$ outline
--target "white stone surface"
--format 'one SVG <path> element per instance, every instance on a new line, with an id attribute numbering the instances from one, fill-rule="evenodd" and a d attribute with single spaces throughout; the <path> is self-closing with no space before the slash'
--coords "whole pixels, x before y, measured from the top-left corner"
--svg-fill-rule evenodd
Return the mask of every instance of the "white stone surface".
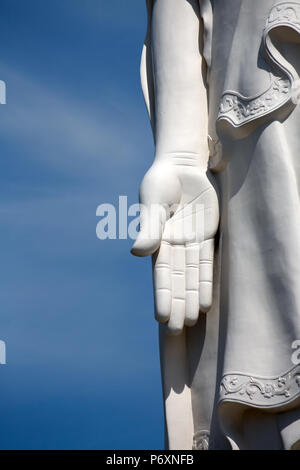
<path id="1" fill-rule="evenodd" d="M 167 446 L 171 449 L 227 449 L 281 449 L 300 448 L 300 365 L 292 362 L 292 344 L 300 338 L 300 227 L 299 208 L 300 167 L 299 108 L 293 96 L 294 85 L 300 78 L 300 1 L 280 2 L 273 0 L 226 0 L 147 0 L 149 24 L 142 56 L 141 73 L 142 86 L 155 140 L 155 159 L 140 186 L 141 232 L 131 251 L 136 256 L 153 256 L 155 311 L 160 327 L 161 360 L 165 406 Z M 210 155 L 210 168 L 215 171 L 215 178 L 207 168 Z"/>

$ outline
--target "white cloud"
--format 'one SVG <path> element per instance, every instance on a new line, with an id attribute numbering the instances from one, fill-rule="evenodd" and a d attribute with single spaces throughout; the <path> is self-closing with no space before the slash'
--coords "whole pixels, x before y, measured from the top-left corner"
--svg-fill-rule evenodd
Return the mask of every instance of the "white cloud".
<path id="1" fill-rule="evenodd" d="M 129 101 L 128 97 L 119 89 L 114 92 L 118 94 L 118 101 L 114 98 L 113 93 L 103 94 L 97 103 L 83 103 L 78 96 L 70 96 L 67 90 L 61 89 L 49 89 L 30 77 L 1 63 L 2 74 L 5 78 L 7 85 L 7 106 L 3 106 L 0 121 L 1 131 L 4 138 L 12 144 L 26 148 L 26 154 L 52 169 L 72 175 L 93 177 L 99 178 L 99 172 L 104 171 L 106 180 L 113 179 L 115 173 L 121 173 L 123 177 L 130 178 L 135 169 L 138 153 L 145 152 L 150 143 L 150 132 L 145 131 L 145 126 L 141 118 L 146 116 L 140 102 L 140 108 L 135 108 Z"/>

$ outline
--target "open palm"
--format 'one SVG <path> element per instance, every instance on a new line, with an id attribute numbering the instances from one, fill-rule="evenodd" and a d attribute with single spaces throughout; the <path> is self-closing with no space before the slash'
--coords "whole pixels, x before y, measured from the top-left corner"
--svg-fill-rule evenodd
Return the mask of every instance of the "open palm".
<path id="1" fill-rule="evenodd" d="M 185 325 L 192 326 L 197 322 L 200 311 L 207 312 L 212 302 L 214 239 L 219 224 L 219 212 L 218 199 L 214 188 L 204 172 L 197 167 L 174 168 L 170 165 L 163 164 L 152 167 L 145 177 L 141 186 L 140 197 L 144 209 L 141 210 L 141 231 L 131 252 L 138 256 L 145 256 L 153 253 L 154 287 L 156 317 L 159 322 L 167 323 L 169 332 L 173 334 L 179 334 Z M 158 226 L 157 235 L 150 237 L 150 226 Z M 149 211 L 151 204 L 156 210 Z"/>

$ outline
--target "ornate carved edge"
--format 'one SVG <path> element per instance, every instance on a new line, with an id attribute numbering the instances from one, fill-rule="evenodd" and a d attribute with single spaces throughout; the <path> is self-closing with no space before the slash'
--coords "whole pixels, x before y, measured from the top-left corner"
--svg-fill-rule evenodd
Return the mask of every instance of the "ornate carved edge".
<path id="1" fill-rule="evenodd" d="M 269 114 L 291 101 L 292 95 L 293 84 L 299 77 L 293 67 L 285 61 L 272 43 L 269 33 L 274 29 L 281 26 L 286 26 L 291 28 L 300 34 L 300 4 L 295 2 L 284 2 L 276 5 L 270 11 L 263 34 L 263 48 L 267 59 L 270 64 L 270 87 L 264 92 L 254 97 L 245 97 L 234 91 L 226 91 L 222 96 L 217 121 L 226 120 L 234 127 L 238 127 Z M 275 72 L 274 65 L 279 70 Z"/>
<path id="2" fill-rule="evenodd" d="M 193 438 L 193 443 L 192 450 L 209 450 L 210 436 L 210 435 L 209 431 L 205 430 L 201 430 L 201 431 L 196 432 Z"/>
<path id="3" fill-rule="evenodd" d="M 300 396 L 300 365 L 297 365 L 289 371 L 279 376 L 268 378 L 247 375 L 239 373 L 231 374 L 226 374 L 222 379 L 220 385 L 220 394 L 219 401 L 229 400 L 230 401 L 237 401 L 241 403 L 246 403 L 258 407 L 271 407 L 280 406 L 295 399 Z"/>

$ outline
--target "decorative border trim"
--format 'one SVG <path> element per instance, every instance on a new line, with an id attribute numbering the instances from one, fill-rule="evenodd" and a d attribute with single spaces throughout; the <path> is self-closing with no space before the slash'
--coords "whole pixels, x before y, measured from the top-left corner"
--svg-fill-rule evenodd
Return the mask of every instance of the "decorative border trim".
<path id="1" fill-rule="evenodd" d="M 245 97 L 234 91 L 226 91 L 222 96 L 217 121 L 227 120 L 234 127 L 238 127 L 269 114 L 278 109 L 283 107 L 286 103 L 291 103 L 293 84 L 299 77 L 294 68 L 284 60 L 273 44 L 269 34 L 272 30 L 281 26 L 286 26 L 291 28 L 300 34 L 300 4 L 295 2 L 285 2 L 275 5 L 270 11 L 263 34 L 263 46 L 264 52 L 269 63 L 270 79 L 270 87 L 264 92 L 254 97 Z M 279 70 L 275 73 L 274 65 Z"/>
<path id="2" fill-rule="evenodd" d="M 220 401 L 227 400 L 250 404 L 251 406 L 264 407 L 271 407 L 280 406 L 289 402 L 300 396 L 300 365 L 297 365 L 289 371 L 277 377 L 265 378 L 256 376 L 252 376 L 239 373 L 233 374 L 227 374 L 223 376 L 220 385 Z"/>
<path id="3" fill-rule="evenodd" d="M 193 443 L 192 450 L 209 450 L 210 439 L 210 435 L 209 431 L 205 430 L 200 430 L 202 431 L 197 431 L 194 435 L 193 439 Z"/>

